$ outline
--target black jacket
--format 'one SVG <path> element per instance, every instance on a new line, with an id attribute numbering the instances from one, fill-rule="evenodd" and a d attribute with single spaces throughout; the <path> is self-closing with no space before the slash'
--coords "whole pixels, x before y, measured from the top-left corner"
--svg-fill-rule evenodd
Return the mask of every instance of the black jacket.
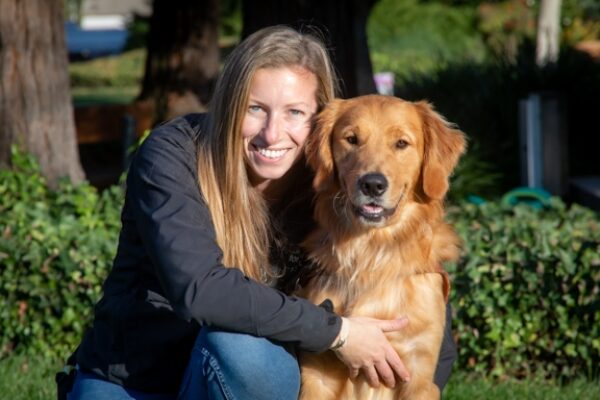
<path id="1" fill-rule="evenodd" d="M 339 317 L 300 298 L 286 296 L 282 292 L 248 279 L 237 269 L 224 267 L 221 262 L 222 252 L 217 244 L 210 215 L 201 195 L 197 179 L 196 137 L 201 121 L 201 115 L 190 115 L 159 126 L 144 142 L 134 157 L 128 174 L 125 204 L 122 213 L 122 226 L 117 253 L 112 269 L 103 287 L 103 296 L 96 306 L 93 326 L 86 334 L 78 350 L 77 359 L 80 368 L 97 373 L 111 381 L 133 389 L 150 392 L 177 392 L 192 346 L 202 324 L 293 343 L 303 350 L 319 352 L 327 349 L 339 331 L 341 321 Z"/>

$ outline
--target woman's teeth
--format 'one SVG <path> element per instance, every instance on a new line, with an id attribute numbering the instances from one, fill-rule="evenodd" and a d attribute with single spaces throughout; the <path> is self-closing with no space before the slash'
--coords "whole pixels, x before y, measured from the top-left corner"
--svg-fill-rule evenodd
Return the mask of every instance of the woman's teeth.
<path id="1" fill-rule="evenodd" d="M 258 152 L 263 156 L 270 159 L 275 159 L 279 158 L 283 156 L 287 150 L 286 149 L 276 150 L 271 150 L 263 148 L 257 148 Z"/>

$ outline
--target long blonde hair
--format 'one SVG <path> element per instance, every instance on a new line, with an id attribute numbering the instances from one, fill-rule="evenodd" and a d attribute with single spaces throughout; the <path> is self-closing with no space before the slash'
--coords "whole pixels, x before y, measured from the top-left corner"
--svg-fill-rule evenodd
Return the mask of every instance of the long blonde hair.
<path id="1" fill-rule="evenodd" d="M 198 168 L 199 184 L 213 220 L 217 241 L 223 252 L 223 265 L 241 269 L 246 276 L 267 283 L 277 275 L 270 267 L 268 258 L 271 227 L 267 203 L 261 193 L 250 185 L 247 172 L 241 129 L 243 119 L 247 109 L 250 86 L 255 72 L 262 68 L 275 68 L 299 66 L 315 74 L 318 83 L 317 96 L 318 110 L 335 97 L 337 90 L 337 78 L 326 49 L 317 37 L 285 26 L 275 26 L 260 30 L 249 36 L 234 49 L 227 60 L 217 82 L 207 121 L 199 138 L 198 149 Z"/>

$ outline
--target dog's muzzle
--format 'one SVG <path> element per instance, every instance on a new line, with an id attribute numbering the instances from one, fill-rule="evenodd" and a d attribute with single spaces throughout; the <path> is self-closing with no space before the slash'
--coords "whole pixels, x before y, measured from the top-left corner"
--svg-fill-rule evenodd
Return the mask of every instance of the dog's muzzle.
<path id="1" fill-rule="evenodd" d="M 354 211 L 364 222 L 376 224 L 394 213 L 396 208 L 385 208 L 382 204 L 381 196 L 385 194 L 389 186 L 387 178 L 382 173 L 367 173 L 357 180 L 357 188 L 360 195 L 358 200 L 354 205 Z"/>

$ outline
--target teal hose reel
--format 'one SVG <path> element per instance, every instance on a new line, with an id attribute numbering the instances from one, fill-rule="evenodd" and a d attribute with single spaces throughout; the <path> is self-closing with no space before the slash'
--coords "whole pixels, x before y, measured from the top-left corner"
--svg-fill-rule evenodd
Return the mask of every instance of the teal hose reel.
<path id="1" fill-rule="evenodd" d="M 514 206 L 518 204 L 526 204 L 537 209 L 542 209 L 550 206 L 550 200 L 552 195 L 544 189 L 538 188 L 522 187 L 518 187 L 503 195 L 501 199 L 501 203 L 507 206 Z M 486 203 L 485 199 L 479 196 L 471 195 L 467 199 L 471 204 L 480 205 Z"/>
<path id="2" fill-rule="evenodd" d="M 550 205 L 551 194 L 543 189 L 539 188 L 522 187 L 518 187 L 506 193 L 501 200 L 502 204 L 510 206 L 514 206 L 518 204 L 526 204 L 538 209 L 542 209 Z"/>

